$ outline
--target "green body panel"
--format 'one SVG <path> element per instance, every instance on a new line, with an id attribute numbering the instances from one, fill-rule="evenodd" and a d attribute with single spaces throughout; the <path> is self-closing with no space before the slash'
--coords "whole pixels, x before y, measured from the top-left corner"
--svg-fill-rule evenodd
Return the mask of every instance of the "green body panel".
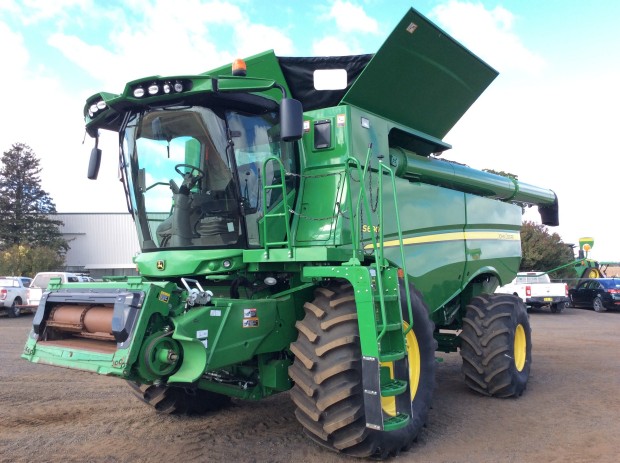
<path id="1" fill-rule="evenodd" d="M 55 346 L 47 346 L 43 344 L 38 344 L 36 339 L 29 338 L 26 343 L 23 353 L 21 357 L 31 362 L 58 366 L 62 367 L 82 370 L 105 375 L 122 377 L 125 369 L 117 366 L 119 358 L 122 358 L 123 353 L 119 352 L 112 354 L 101 353 L 88 350 L 80 350 L 76 351 L 61 347 Z"/>
<path id="2" fill-rule="evenodd" d="M 493 80 L 498 73 L 487 65 L 444 32 L 412 8 L 403 18 L 344 97 L 343 102 L 360 107 L 388 119 L 393 120 L 441 139 L 453 126 Z"/>
<path id="3" fill-rule="evenodd" d="M 272 49 L 244 59 L 248 68 L 251 72 L 252 77 L 274 80 L 284 88 L 289 94 L 290 92 L 286 80 L 284 77 L 276 56 Z M 231 63 L 206 72 L 205 75 L 226 76 L 232 75 L 232 63 Z M 278 89 L 274 89 L 264 93 L 275 100 L 279 100 L 282 96 L 282 92 Z"/>
<path id="4" fill-rule="evenodd" d="M 301 142 L 301 164 L 304 174 L 301 180 L 299 189 L 300 193 L 295 212 L 293 223 L 293 235 L 300 246 L 317 245 L 326 245 L 337 246 L 352 239 L 349 233 L 343 233 L 343 227 L 347 225 L 342 214 L 346 209 L 347 196 L 344 163 L 349 153 L 350 134 L 345 124 L 338 124 L 338 118 L 348 120 L 348 107 L 337 107 L 305 112 L 304 121 L 308 128 Z M 327 147 L 316 148 L 314 125 L 328 120 L 330 141 Z"/>
<path id="5" fill-rule="evenodd" d="M 244 300 L 219 298 L 214 300 L 214 304 L 206 307 L 198 307 L 174 319 L 175 327 L 173 338 L 201 344 L 207 355 L 205 368 L 211 370 L 237 363 L 248 361 L 258 354 L 282 351 L 296 338 L 297 334 L 294 328 L 296 317 L 293 298 L 289 296 L 276 301 L 267 299 Z M 197 337 L 199 331 L 208 332 L 207 336 Z"/>
<path id="6" fill-rule="evenodd" d="M 237 270 L 244 267 L 242 256 L 243 251 L 235 249 L 218 249 L 220 250 L 189 251 L 159 251 L 139 254 L 133 259 L 141 275 L 154 278 L 174 277 L 178 276 L 220 274 L 224 271 Z M 230 266 L 224 269 L 224 261 L 230 262 Z"/>

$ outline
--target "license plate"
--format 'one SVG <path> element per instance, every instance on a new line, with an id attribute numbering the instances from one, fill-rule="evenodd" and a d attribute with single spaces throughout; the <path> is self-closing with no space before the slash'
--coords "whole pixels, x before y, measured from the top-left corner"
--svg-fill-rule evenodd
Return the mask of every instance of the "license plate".
<path id="1" fill-rule="evenodd" d="M 549 297 L 545 297 L 544 300 L 546 302 L 552 302 L 553 300 L 553 298 Z"/>

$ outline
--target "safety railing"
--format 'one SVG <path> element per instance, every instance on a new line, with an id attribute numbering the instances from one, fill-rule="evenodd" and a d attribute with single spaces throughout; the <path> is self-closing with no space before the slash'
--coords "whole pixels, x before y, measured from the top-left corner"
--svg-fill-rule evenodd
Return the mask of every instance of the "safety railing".
<path id="1" fill-rule="evenodd" d="M 263 216 L 263 242 L 265 253 L 265 257 L 269 258 L 269 248 L 284 246 L 288 249 L 289 258 L 293 255 L 291 235 L 290 212 L 287 202 L 286 181 L 285 183 L 286 173 L 281 160 L 277 157 L 271 156 L 264 160 L 261 175 L 261 179 L 263 190 L 262 198 Z M 285 229 L 285 240 L 270 241 L 268 231 L 268 219 L 279 219 L 284 221 Z M 276 212 L 278 208 L 274 207 L 268 212 L 267 205 L 268 190 L 281 189 L 281 194 L 283 205 L 281 212 Z M 280 183 L 267 184 L 267 166 L 269 162 L 273 162 L 280 171 Z"/>

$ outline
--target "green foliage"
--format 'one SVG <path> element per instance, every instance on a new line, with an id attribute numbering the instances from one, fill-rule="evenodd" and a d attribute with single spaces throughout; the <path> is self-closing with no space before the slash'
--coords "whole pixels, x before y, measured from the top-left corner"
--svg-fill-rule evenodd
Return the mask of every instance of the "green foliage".
<path id="1" fill-rule="evenodd" d="M 519 177 L 515 174 L 510 173 L 502 171 L 496 171 L 492 169 L 481 169 L 485 172 L 486 172 L 511 178 L 517 180 L 518 178 Z"/>
<path id="2" fill-rule="evenodd" d="M 0 274 L 28 276 L 32 277 L 40 271 L 44 271 L 59 270 L 64 264 L 64 257 L 54 250 L 48 247 L 30 247 L 26 245 L 14 245 L 7 249 L 0 251 Z"/>
<path id="3" fill-rule="evenodd" d="M 565 244 L 557 233 L 550 234 L 546 227 L 526 220 L 522 225 L 521 234 L 522 252 L 521 271 L 547 271 L 573 261 L 574 257 L 572 248 Z M 574 270 L 570 266 L 550 274 L 551 279 L 567 278 L 574 277 Z"/>
<path id="4" fill-rule="evenodd" d="M 48 215 L 56 213 L 55 205 L 48 193 L 42 190 L 40 176 L 41 170 L 39 160 L 29 146 L 21 143 L 17 143 L 2 154 L 2 165 L 0 169 L 0 253 L 0 266 L 16 270 L 4 273 L 20 274 L 17 269 L 29 267 L 23 265 L 24 259 L 43 264 L 47 262 L 44 266 L 36 269 L 36 271 L 49 270 L 59 266 L 58 261 L 62 264 L 69 245 L 60 232 L 61 221 L 51 219 Z"/>

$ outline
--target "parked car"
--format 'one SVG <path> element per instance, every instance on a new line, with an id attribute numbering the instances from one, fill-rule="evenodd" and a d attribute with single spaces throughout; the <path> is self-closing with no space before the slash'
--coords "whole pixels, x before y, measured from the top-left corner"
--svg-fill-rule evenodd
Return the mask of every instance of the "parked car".
<path id="1" fill-rule="evenodd" d="M 569 294 L 570 302 L 573 307 L 581 307 L 592 308 L 598 312 L 602 312 L 608 309 L 620 309 L 620 278 L 599 278 L 597 279 L 588 279 L 581 282 L 574 288 L 569 289 Z"/>
<path id="2" fill-rule="evenodd" d="M 29 304 L 29 296 L 30 292 L 29 287 L 31 283 L 32 279 L 27 277 L 7 276 L 2 276 L 0 279 L 0 311 L 6 311 L 7 315 L 12 318 L 21 315 L 21 308 L 20 306 Z"/>
<path id="3" fill-rule="evenodd" d="M 65 272 L 40 272 L 35 275 L 30 286 L 30 305 L 38 306 L 43 293 L 48 286 L 51 279 L 54 278 L 60 278 L 62 283 L 73 282 L 81 282 L 80 278 L 77 274 Z"/>

